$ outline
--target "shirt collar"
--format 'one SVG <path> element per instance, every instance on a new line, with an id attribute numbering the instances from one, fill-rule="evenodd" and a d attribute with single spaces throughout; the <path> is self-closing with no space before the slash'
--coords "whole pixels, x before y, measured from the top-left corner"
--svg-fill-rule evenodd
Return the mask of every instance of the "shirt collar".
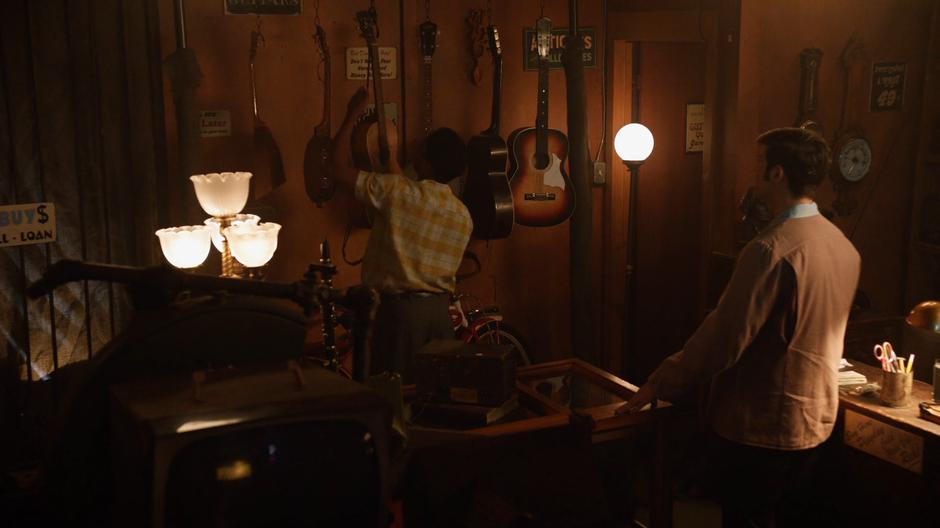
<path id="1" fill-rule="evenodd" d="M 775 220 L 780 221 L 796 218 L 803 218 L 813 216 L 819 214 L 817 203 L 813 202 L 806 204 L 797 204 L 780 214 Z"/>

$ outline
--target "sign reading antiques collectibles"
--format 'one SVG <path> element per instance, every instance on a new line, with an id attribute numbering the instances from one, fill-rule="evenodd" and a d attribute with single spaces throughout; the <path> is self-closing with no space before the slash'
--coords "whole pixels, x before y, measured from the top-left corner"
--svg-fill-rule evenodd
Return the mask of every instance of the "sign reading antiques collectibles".
<path id="1" fill-rule="evenodd" d="M 553 28 L 548 58 L 548 68 L 553 69 L 562 68 L 562 55 L 568 35 L 568 29 L 563 27 Z M 524 70 L 538 70 L 538 49 L 535 28 L 525 28 L 523 40 L 524 44 Z M 579 33 L 582 38 L 584 46 L 582 54 L 582 61 L 585 67 L 595 67 L 597 58 L 595 49 L 596 37 L 596 30 L 592 27 L 579 28 Z"/>
<path id="2" fill-rule="evenodd" d="M 367 79 L 369 68 L 369 55 L 367 47 L 350 47 L 346 49 L 346 78 L 350 80 L 363 80 Z M 381 79 L 397 79 L 397 48 L 393 47 L 378 47 L 381 75 Z"/>
<path id="3" fill-rule="evenodd" d="M 906 75 L 906 63 L 900 62 L 873 63 L 870 108 L 871 112 L 886 111 L 900 111 L 903 105 L 904 87 Z"/>
<path id="4" fill-rule="evenodd" d="M 303 0 L 223 0 L 224 4 L 225 14 L 230 15 L 243 15 L 247 14 L 268 15 L 301 15 L 303 7 Z"/>
<path id="5" fill-rule="evenodd" d="M 55 205 L 47 202 L 43 203 L 20 204 L 5 206 L 0 206 L 0 247 L 14 246 L 55 242 L 56 236 Z"/>

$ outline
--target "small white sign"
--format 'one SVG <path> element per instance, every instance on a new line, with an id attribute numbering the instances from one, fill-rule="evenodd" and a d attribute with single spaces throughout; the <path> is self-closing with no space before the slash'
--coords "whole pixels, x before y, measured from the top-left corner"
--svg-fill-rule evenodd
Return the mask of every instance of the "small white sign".
<path id="1" fill-rule="evenodd" d="M 704 138 L 705 104 L 687 104 L 686 129 L 686 152 L 703 152 L 704 148 Z"/>
<path id="2" fill-rule="evenodd" d="M 847 409 L 844 418 L 844 432 L 843 439 L 845 444 L 865 452 L 886 461 L 919 474 L 923 473 L 924 438 L 917 435 L 860 414 Z"/>
<path id="3" fill-rule="evenodd" d="M 40 203 L 20 204 L 5 206 L 0 206 L 0 247 L 14 246 L 54 242 L 57 236 L 54 203 Z"/>
<path id="4" fill-rule="evenodd" d="M 369 55 L 367 47 L 350 47 L 346 49 L 346 78 L 352 80 L 363 80 L 367 79 L 369 68 Z M 397 79 L 397 48 L 393 47 L 378 47 L 381 75 L 381 79 Z"/>
<path id="5" fill-rule="evenodd" d="M 217 110 L 213 111 L 202 111 L 200 114 L 200 121 L 201 137 L 226 137 L 231 136 L 231 120 L 230 111 L 226 110 Z"/>

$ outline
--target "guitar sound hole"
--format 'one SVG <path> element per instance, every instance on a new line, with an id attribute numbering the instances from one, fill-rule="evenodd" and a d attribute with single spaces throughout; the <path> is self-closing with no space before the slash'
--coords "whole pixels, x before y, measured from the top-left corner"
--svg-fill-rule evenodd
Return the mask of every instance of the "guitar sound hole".
<path id="1" fill-rule="evenodd" d="M 532 157 L 532 164 L 535 169 L 539 170 L 543 170 L 548 167 L 550 160 L 549 154 L 543 154 L 535 153 Z"/>

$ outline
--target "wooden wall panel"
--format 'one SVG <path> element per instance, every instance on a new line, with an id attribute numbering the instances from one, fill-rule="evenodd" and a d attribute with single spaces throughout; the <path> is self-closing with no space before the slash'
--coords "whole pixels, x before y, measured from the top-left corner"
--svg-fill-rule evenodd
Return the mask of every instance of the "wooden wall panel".
<path id="1" fill-rule="evenodd" d="M 315 2 L 306 1 L 303 16 L 263 17 L 262 28 L 267 41 L 257 57 L 259 102 L 283 156 L 287 182 L 260 201 L 283 226 L 278 251 L 269 267 L 269 277 L 274 280 L 295 280 L 317 256 L 317 244 L 326 236 L 338 250 L 346 222 L 344 198 L 338 197 L 320 210 L 308 201 L 303 190 L 303 148 L 321 117 L 322 85 L 316 80 L 316 49 L 312 37 Z M 484 304 L 499 303 L 509 323 L 522 331 L 531 346 L 533 359 L 540 361 L 572 355 L 569 328 L 568 223 L 550 228 L 517 227 L 507 240 L 470 243 L 484 261 L 484 272 L 460 285 L 460 289 L 477 295 Z M 226 16 L 216 0 L 192 0 L 186 3 L 189 46 L 195 50 L 205 77 L 198 93 L 203 110 L 231 110 L 232 137 L 203 139 L 203 171 L 244 170 L 249 166 L 252 127 L 248 80 L 248 35 L 257 22 L 255 16 Z M 482 60 L 483 81 L 477 86 L 470 82 L 466 16 L 471 8 L 485 8 L 481 0 L 431 0 L 431 17 L 441 31 L 433 61 L 434 126 L 451 126 L 466 140 L 488 126 L 491 91 L 491 65 L 488 57 Z M 424 0 L 377 0 L 381 46 L 403 46 L 400 50 L 399 79 L 384 83 L 387 100 L 401 104 L 404 91 L 406 159 L 420 137 L 420 65 L 418 25 L 424 20 Z M 522 71 L 522 27 L 533 25 L 540 13 L 538 2 L 493 2 L 493 20 L 499 27 L 504 56 L 502 135 L 517 128 L 534 125 L 537 73 Z M 320 20 L 327 33 L 332 55 L 334 133 L 349 97 L 362 81 L 345 80 L 345 48 L 364 45 L 356 29 L 355 12 L 368 7 L 368 1 L 321 3 Z M 589 115 L 589 150 L 596 153 L 603 132 L 602 97 L 604 24 L 602 0 L 581 1 L 581 25 L 597 27 L 598 67 L 586 69 Z M 566 130 L 564 76 L 562 70 L 551 70 L 550 126 Z M 168 56 L 175 47 L 172 1 L 160 1 L 163 56 Z M 168 157 L 173 175 L 176 162 L 175 125 L 168 81 L 165 77 Z M 567 26 L 567 0 L 548 0 L 545 10 L 557 26 Z M 337 284 L 343 286 L 360 282 L 360 270 L 341 263 Z M 174 203 L 184 203 L 193 193 L 190 183 L 176 180 L 171 191 Z M 600 311 L 601 257 L 595 253 L 593 279 L 596 316 Z M 349 256 L 360 257 L 369 233 L 356 230 L 350 239 Z M 205 215 L 173 210 L 172 224 L 201 222 Z M 601 252 L 601 211 L 596 211 L 595 252 Z M 598 347 L 600 334 L 584 337 L 584 347 Z M 603 188 L 595 188 L 594 203 L 601 203 Z"/>
<path id="2" fill-rule="evenodd" d="M 883 313 L 907 313 L 904 301 L 915 158 L 932 2 L 925 0 L 871 0 L 862 10 L 852 0 L 835 0 L 822 3 L 752 0 L 742 2 L 741 27 L 741 62 L 736 116 L 738 133 L 733 146 L 737 160 L 735 171 L 737 197 L 760 174 L 752 155 L 756 134 L 769 128 L 792 125 L 797 116 L 799 89 L 799 53 L 803 48 L 816 47 L 823 51 L 820 73 L 818 115 L 831 145 L 837 138 L 844 91 L 840 55 L 851 37 L 863 39 L 866 54 L 861 63 L 863 81 L 851 87 L 850 116 L 855 116 L 854 124 L 864 130 L 872 147 L 873 159 L 871 173 L 851 192 L 860 206 L 850 215 L 837 217 L 836 223 L 850 237 L 862 255 L 863 266 L 860 287 L 869 294 L 874 308 Z M 906 62 L 907 68 L 904 108 L 896 112 L 871 112 L 868 107 L 872 62 Z M 819 191 L 818 203 L 831 209 L 835 196 L 829 177 Z M 800 24 L 777 24 L 778 20 L 799 20 Z"/>

